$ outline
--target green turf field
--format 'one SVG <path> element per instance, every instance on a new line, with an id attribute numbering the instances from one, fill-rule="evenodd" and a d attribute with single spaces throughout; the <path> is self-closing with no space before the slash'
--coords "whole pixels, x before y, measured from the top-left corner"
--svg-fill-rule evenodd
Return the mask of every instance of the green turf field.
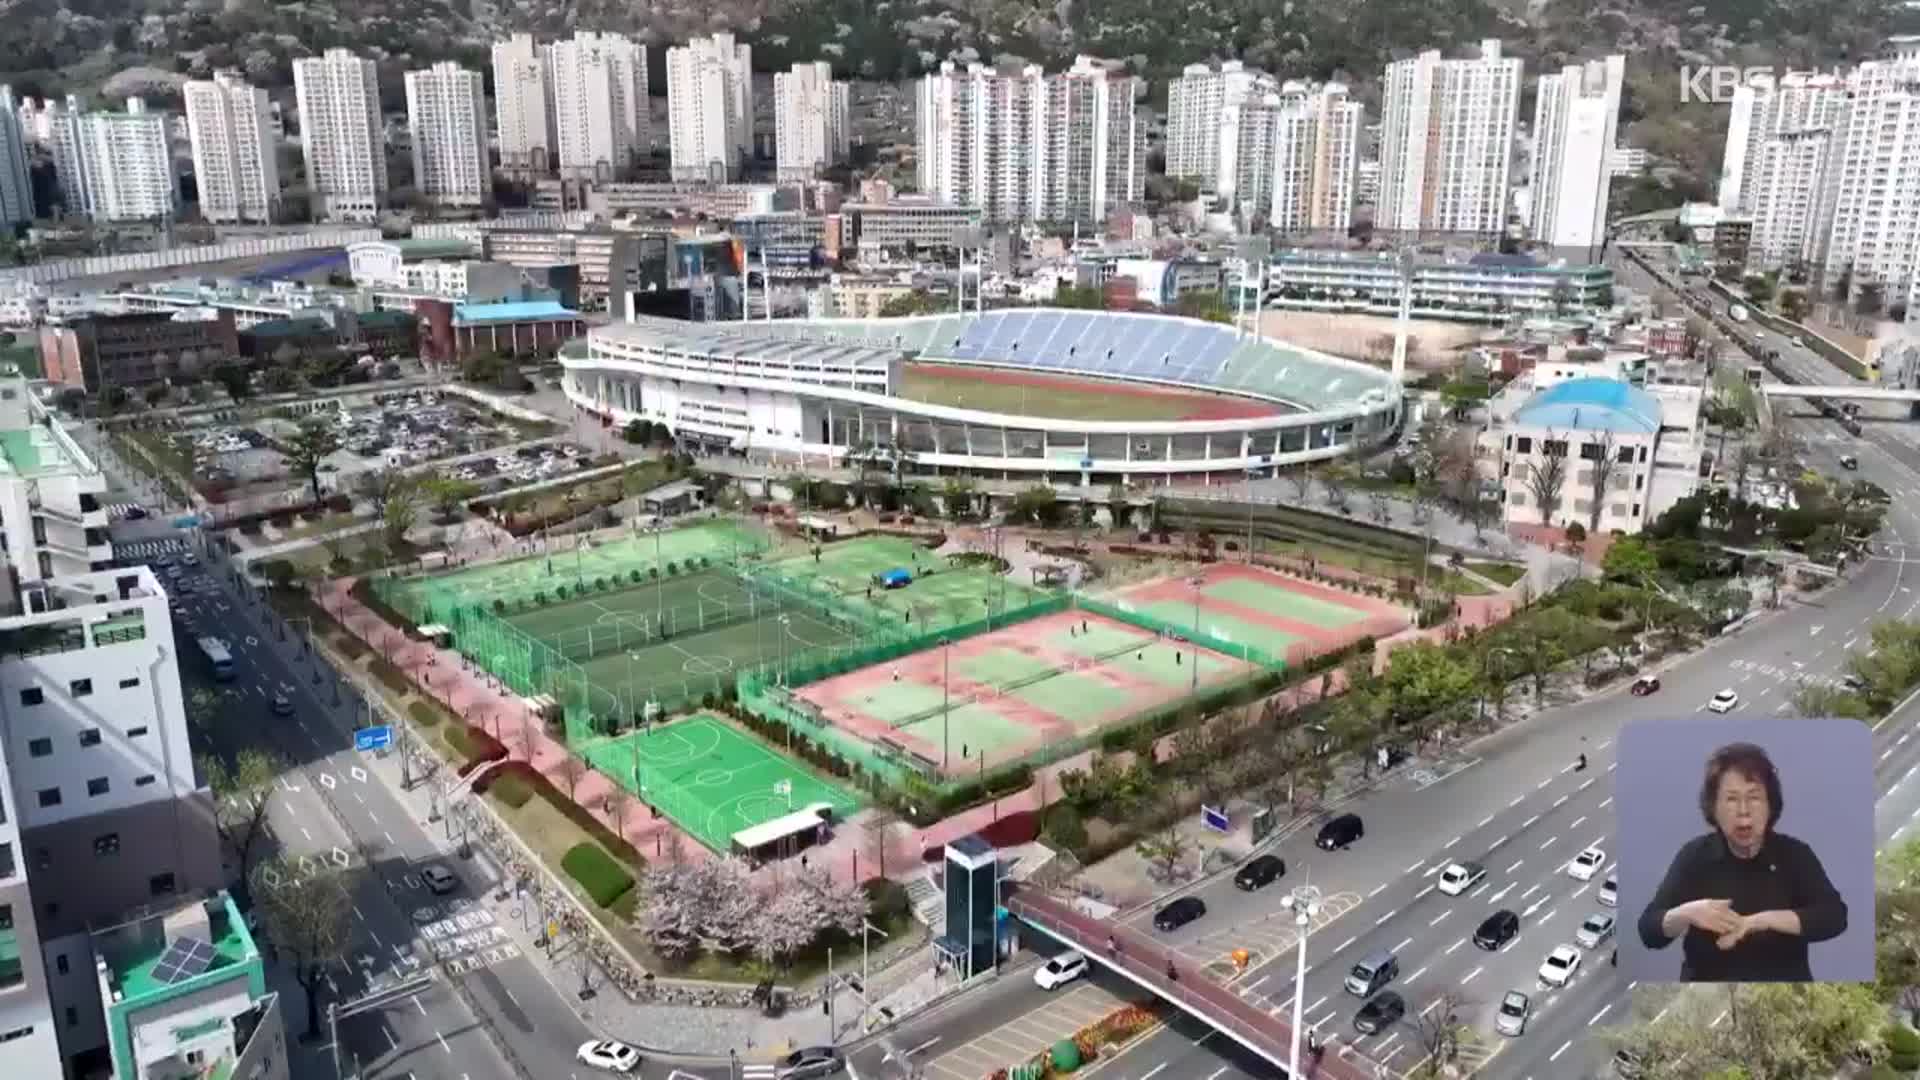
<path id="1" fill-rule="evenodd" d="M 714 716 L 699 713 L 682 720 L 614 737 L 591 740 L 575 748 L 590 765 L 663 813 L 714 851 L 726 853 L 734 833 L 819 802 L 834 806 L 836 820 L 843 820 L 861 806 L 853 793 L 818 776 Z"/>
<path id="2" fill-rule="evenodd" d="M 1013 415 L 1112 421 L 1172 421 L 1185 418 L 1209 405 L 1202 395 L 1173 392 L 1144 394 L 1134 385 L 1083 379 L 1047 379 L 1044 386 L 998 379 L 974 369 L 947 365 L 905 364 L 898 395 L 911 401 Z"/>
<path id="3" fill-rule="evenodd" d="M 866 536 L 824 545 L 817 560 L 809 553 L 769 562 L 768 570 L 834 595 L 853 608 L 869 610 L 876 621 L 889 625 L 932 628 L 969 623 L 992 613 L 1018 610 L 1044 597 L 1044 592 L 1014 583 L 984 568 L 955 568 L 910 540 L 889 536 Z M 872 583 L 875 575 L 894 569 L 907 569 L 914 579 L 904 588 L 884 589 Z"/>
<path id="4" fill-rule="evenodd" d="M 1263 611 L 1325 629 L 1341 629 L 1368 617 L 1368 613 L 1339 603 L 1245 577 L 1237 577 L 1207 584 L 1200 590 L 1206 597 Z"/>

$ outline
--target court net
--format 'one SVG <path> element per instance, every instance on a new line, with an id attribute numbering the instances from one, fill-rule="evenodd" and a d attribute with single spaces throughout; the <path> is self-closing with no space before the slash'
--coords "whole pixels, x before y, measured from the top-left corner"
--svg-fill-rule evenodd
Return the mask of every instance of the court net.
<path id="1" fill-rule="evenodd" d="M 870 629 L 870 624 L 856 622 L 826 595 L 804 592 L 770 575 L 727 569 L 703 575 L 674 589 L 674 603 L 645 607 L 648 585 L 619 594 L 620 610 L 603 612 L 587 625 L 541 637 L 568 660 L 583 662 L 731 627 L 749 625 L 791 613 L 858 635 Z"/>

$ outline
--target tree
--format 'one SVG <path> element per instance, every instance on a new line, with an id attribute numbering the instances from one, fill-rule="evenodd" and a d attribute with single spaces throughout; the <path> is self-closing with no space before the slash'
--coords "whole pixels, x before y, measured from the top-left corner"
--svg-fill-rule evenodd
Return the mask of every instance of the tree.
<path id="1" fill-rule="evenodd" d="M 1311 470 L 1308 466 L 1302 465 L 1287 471 L 1287 477 L 1294 487 L 1297 500 L 1304 502 L 1308 499 L 1311 489 L 1313 479 Z"/>
<path id="2" fill-rule="evenodd" d="M 216 826 L 238 863 L 240 879 L 250 881 L 257 845 L 266 835 L 274 783 L 286 764 L 269 751 L 249 748 L 237 752 L 231 765 L 224 759 L 210 754 L 197 759 L 213 796 Z"/>
<path id="3" fill-rule="evenodd" d="M 793 954 L 813 941 L 817 935 L 820 914 L 814 906 L 815 899 L 806 889 L 776 889 L 771 895 L 763 897 L 752 927 L 752 950 L 756 958 L 769 965 L 783 965 Z"/>
<path id="4" fill-rule="evenodd" d="M 1433 995 L 1426 1006 L 1411 1015 L 1411 1022 L 1416 1032 L 1420 1049 L 1424 1052 L 1427 1075 L 1438 1075 L 1438 1070 L 1456 1060 L 1459 1052 L 1461 1033 L 1472 1028 L 1466 1015 L 1475 1004 L 1462 990 L 1450 988 Z"/>
<path id="5" fill-rule="evenodd" d="M 894 813 L 883 805 L 876 805 L 869 814 L 865 827 L 868 857 L 876 866 L 871 876 L 882 878 L 887 877 L 886 862 L 889 834 L 898 821 Z"/>
<path id="6" fill-rule="evenodd" d="M 1591 480 L 1591 499 L 1586 527 L 1589 535 L 1598 536 L 1600 532 L 1600 522 L 1606 502 L 1609 481 L 1619 465 L 1616 441 L 1612 431 L 1608 429 L 1601 432 L 1598 440 L 1581 444 L 1581 457 L 1587 462 Z"/>
<path id="7" fill-rule="evenodd" d="M 306 995 L 308 1040 L 319 1037 L 319 988 L 325 980 L 327 966 L 342 956 L 350 941 L 348 915 L 352 908 L 349 872 L 322 860 L 314 860 L 303 876 L 300 867 L 281 857 L 256 866 L 250 890 L 266 934 Z"/>
<path id="8" fill-rule="evenodd" d="M 1337 468 L 1329 467 L 1321 471 L 1320 481 L 1329 505 L 1343 511 L 1348 507 L 1349 490 L 1345 475 Z"/>
<path id="9" fill-rule="evenodd" d="M 634 445 L 645 445 L 650 442 L 652 434 L 652 423 L 648 420 L 636 418 L 628 422 L 622 429 L 622 435 L 625 442 Z"/>
<path id="10" fill-rule="evenodd" d="M 1826 718 L 1841 717 L 1865 720 L 1873 720 L 1873 712 L 1860 696 L 1831 683 L 1802 681 L 1794 689 L 1788 699 L 1795 715 L 1804 718 Z"/>
<path id="11" fill-rule="evenodd" d="M 1606 579 L 1644 587 L 1659 570 L 1659 558 L 1645 540 L 1638 536 L 1620 537 L 1611 545 L 1602 560 L 1601 569 Z"/>
<path id="12" fill-rule="evenodd" d="M 1174 881 L 1192 848 L 1192 842 L 1176 824 L 1169 824 L 1139 840 L 1135 846 L 1137 853 L 1148 862 L 1151 870 L 1155 872 L 1162 882 Z"/>
<path id="13" fill-rule="evenodd" d="M 1474 672 L 1449 650 L 1431 642 L 1419 641 L 1398 648 L 1390 655 L 1387 669 L 1380 683 L 1386 704 L 1386 723 L 1389 734 L 1410 727 L 1417 743 L 1423 744 L 1432 731 L 1424 722 L 1442 712 L 1446 707 L 1469 698 L 1474 688 Z"/>
<path id="14" fill-rule="evenodd" d="M 472 483 L 441 474 L 432 474 L 423 482 L 424 492 L 438 519 L 444 521 L 451 519 L 465 502 L 478 493 L 478 487 Z"/>
<path id="15" fill-rule="evenodd" d="M 1880 315 L 1884 308 L 1885 290 L 1883 285 L 1878 282 L 1866 282 L 1859 285 L 1854 298 L 1854 311 L 1862 317 L 1871 318 Z"/>
<path id="16" fill-rule="evenodd" d="M 212 368 L 210 376 L 225 389 L 232 401 L 238 403 L 247 399 L 251 393 L 251 372 L 244 366 L 234 363 L 221 363 Z"/>
<path id="17" fill-rule="evenodd" d="M 387 501 L 380 517 L 380 529 L 383 542 L 388 553 L 398 553 L 404 544 L 406 536 L 417 520 L 417 487 L 408 484 Z"/>
<path id="18" fill-rule="evenodd" d="M 577 801 L 577 786 L 586 777 L 587 767 L 577 758 L 570 754 L 560 761 L 556 768 L 557 775 L 568 791 L 569 799 Z"/>
<path id="19" fill-rule="evenodd" d="M 837 931 L 842 934 L 858 935 L 869 911 L 869 897 L 859 883 L 838 881 L 821 866 L 803 867 L 790 881 L 780 885 L 781 892 L 797 892 L 803 894 L 812 917 L 811 925 L 815 938 L 823 931 Z"/>
<path id="20" fill-rule="evenodd" d="M 623 790 L 616 787 L 605 797 L 604 810 L 613 825 L 615 835 L 624 837 L 624 827 L 634 808 L 634 800 Z"/>
<path id="21" fill-rule="evenodd" d="M 333 428 L 324 421 L 311 419 L 302 423 L 296 433 L 284 446 L 282 452 L 290 469 L 308 480 L 314 502 L 320 501 L 319 475 L 326 458 L 340 448 L 340 442 Z"/>
<path id="22" fill-rule="evenodd" d="M 1876 1051 L 1882 1046 L 1887 1015 L 1870 985 L 1841 983 L 1727 985 L 1725 991 L 1677 996 L 1659 1018 L 1615 1029 L 1606 1039 L 1617 1048 L 1630 1050 L 1647 1063 L 1646 1080 L 1691 1080 L 1702 1077 L 1744 1077 L 1753 1080 L 1803 1080 L 1808 1077 L 1850 1074 L 1861 1050 Z"/>
<path id="23" fill-rule="evenodd" d="M 1526 462 L 1524 481 L 1538 511 L 1543 525 L 1551 526 L 1560 504 L 1562 492 L 1567 477 L 1566 444 L 1551 428 L 1542 437 L 1539 456 Z"/>

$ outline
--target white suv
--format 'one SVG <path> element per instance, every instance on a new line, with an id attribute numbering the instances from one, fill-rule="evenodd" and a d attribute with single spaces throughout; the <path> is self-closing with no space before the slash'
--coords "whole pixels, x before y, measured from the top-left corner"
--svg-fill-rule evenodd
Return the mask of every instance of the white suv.
<path id="1" fill-rule="evenodd" d="M 1739 696 L 1732 689 L 1723 689 L 1712 697 L 1707 706 L 1710 711 L 1719 714 L 1728 713 L 1739 704 Z"/>
<path id="2" fill-rule="evenodd" d="M 1086 956 L 1078 951 L 1071 950 L 1054 957 L 1037 969 L 1034 977 L 1036 985 L 1044 990 L 1051 990 L 1082 977 L 1087 972 L 1088 962 Z"/>
<path id="3" fill-rule="evenodd" d="M 1457 896 L 1466 892 L 1485 879 L 1486 871 L 1482 865 L 1472 862 L 1455 862 L 1447 865 L 1440 875 L 1437 885 L 1438 891 L 1448 896 Z"/>

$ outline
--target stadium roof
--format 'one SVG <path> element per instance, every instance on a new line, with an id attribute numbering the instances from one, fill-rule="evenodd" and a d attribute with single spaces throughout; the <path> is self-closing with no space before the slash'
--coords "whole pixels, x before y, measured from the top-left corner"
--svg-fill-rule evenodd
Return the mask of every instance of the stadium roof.
<path id="1" fill-rule="evenodd" d="M 551 320 L 571 320 L 580 318 L 579 313 L 552 301 L 521 301 L 496 303 L 464 304 L 455 307 L 454 322 L 462 324 Z"/>
<path id="2" fill-rule="evenodd" d="M 1609 431 L 1652 435 L 1660 429 L 1662 412 L 1659 401 L 1651 394 L 1622 381 L 1602 378 L 1582 378 L 1561 383 L 1535 395 L 1519 408 L 1513 416 L 1516 424 L 1563 430 Z"/>
<path id="3" fill-rule="evenodd" d="M 791 335 L 774 335 L 767 332 L 779 323 L 694 323 L 671 319 L 642 317 L 636 321 L 596 328 L 598 337 L 641 346 L 689 352 L 719 358 L 752 358 L 810 367 L 833 367 L 885 371 L 888 365 L 902 357 L 903 349 L 878 347 L 862 343 L 798 339 Z"/>

